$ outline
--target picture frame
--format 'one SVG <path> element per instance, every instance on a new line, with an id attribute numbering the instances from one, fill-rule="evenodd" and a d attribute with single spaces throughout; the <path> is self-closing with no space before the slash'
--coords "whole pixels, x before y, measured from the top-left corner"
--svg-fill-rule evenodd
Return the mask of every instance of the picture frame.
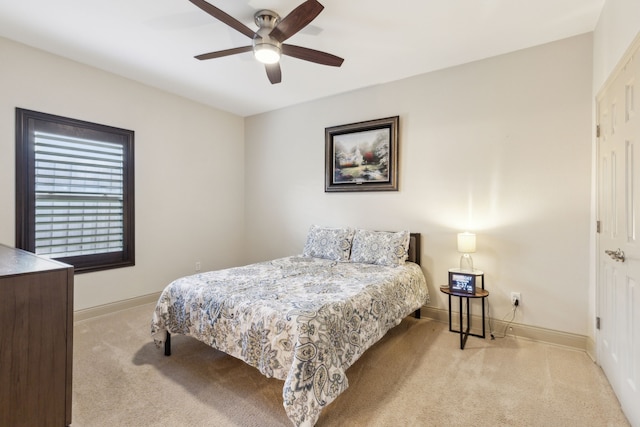
<path id="1" fill-rule="evenodd" d="M 399 116 L 384 118 L 325 128 L 325 192 L 387 191 L 398 191 L 398 134 Z"/>

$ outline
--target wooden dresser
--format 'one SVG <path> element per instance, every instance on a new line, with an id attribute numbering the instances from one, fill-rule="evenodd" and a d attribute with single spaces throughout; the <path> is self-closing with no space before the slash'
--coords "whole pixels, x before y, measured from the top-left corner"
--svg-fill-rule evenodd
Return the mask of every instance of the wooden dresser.
<path id="1" fill-rule="evenodd" d="M 73 330 L 73 267 L 65 264 L 37 256 L 28 252 L 0 245 L 0 426 L 51 426 L 58 427 L 71 425 Z"/>

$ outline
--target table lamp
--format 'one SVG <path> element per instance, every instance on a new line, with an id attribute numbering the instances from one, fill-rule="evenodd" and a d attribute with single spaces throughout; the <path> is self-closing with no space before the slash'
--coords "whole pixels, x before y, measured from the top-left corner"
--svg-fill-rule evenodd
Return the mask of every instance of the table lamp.
<path id="1" fill-rule="evenodd" d="M 473 266 L 473 262 L 472 258 L 470 254 L 476 251 L 476 234 L 468 232 L 464 232 L 457 235 L 457 250 L 462 253 L 460 260 L 460 270 L 470 271 L 474 270 Z"/>

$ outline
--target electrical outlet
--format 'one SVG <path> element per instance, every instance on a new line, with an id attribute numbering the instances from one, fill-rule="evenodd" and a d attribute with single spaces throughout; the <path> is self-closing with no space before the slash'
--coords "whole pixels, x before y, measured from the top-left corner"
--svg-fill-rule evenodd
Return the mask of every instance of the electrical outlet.
<path id="1" fill-rule="evenodd" d="M 511 292 L 511 301 L 512 305 L 516 305 L 516 300 L 517 302 L 517 306 L 521 306 L 522 302 L 521 295 L 519 292 Z"/>
<path id="2" fill-rule="evenodd" d="M 195 270 L 196 272 L 200 272 L 201 270 L 201 262 L 199 261 L 198 260 L 195 264 Z"/>

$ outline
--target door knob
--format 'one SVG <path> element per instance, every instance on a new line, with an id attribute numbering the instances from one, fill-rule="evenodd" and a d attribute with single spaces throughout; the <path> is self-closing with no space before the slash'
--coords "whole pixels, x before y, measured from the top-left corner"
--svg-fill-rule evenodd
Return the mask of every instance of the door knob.
<path id="1" fill-rule="evenodd" d="M 611 257 L 614 261 L 619 262 L 624 262 L 625 260 L 625 256 L 624 251 L 622 251 L 619 247 L 616 251 L 610 250 L 605 250 L 605 253 Z"/>

